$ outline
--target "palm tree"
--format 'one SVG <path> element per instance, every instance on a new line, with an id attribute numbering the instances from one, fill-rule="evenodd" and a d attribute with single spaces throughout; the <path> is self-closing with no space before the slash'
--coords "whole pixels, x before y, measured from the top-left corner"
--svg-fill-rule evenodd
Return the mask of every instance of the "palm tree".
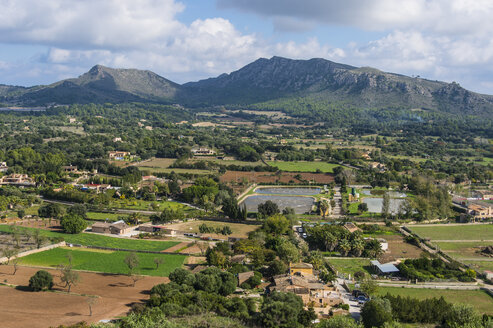
<path id="1" fill-rule="evenodd" d="M 359 238 L 353 240 L 351 246 L 351 251 L 353 255 L 357 257 L 361 256 L 362 253 L 365 247 L 365 244 L 363 240 Z"/>
<path id="2" fill-rule="evenodd" d="M 330 209 L 330 205 L 327 200 L 323 199 L 319 202 L 319 211 L 323 218 L 325 218 L 328 210 Z"/>
<path id="3" fill-rule="evenodd" d="M 340 241 L 338 247 L 339 250 L 343 256 L 347 256 L 347 255 L 351 249 L 351 245 L 349 241 L 346 239 L 344 239 Z"/>
<path id="4" fill-rule="evenodd" d="M 324 242 L 326 250 L 331 251 L 332 251 L 336 248 L 337 244 L 338 241 L 336 236 L 329 232 L 325 232 L 324 235 Z"/>

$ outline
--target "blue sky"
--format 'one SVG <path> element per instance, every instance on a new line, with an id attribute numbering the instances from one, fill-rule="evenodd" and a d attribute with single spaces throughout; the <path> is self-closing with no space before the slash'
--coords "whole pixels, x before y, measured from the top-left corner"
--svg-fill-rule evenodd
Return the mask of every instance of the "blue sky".
<path id="1" fill-rule="evenodd" d="M 493 30 L 493 0 L 303 0 L 83 0 L 0 0 L 0 83 L 26 86 L 51 83 L 66 78 L 78 76 L 97 63 L 113 67 L 148 69 L 179 83 L 205 78 L 236 70 L 260 57 L 282 56 L 299 59 L 318 57 L 357 66 L 370 66 L 387 71 L 447 81 L 454 81 L 471 90 L 493 94 L 493 42 L 489 32 Z"/>

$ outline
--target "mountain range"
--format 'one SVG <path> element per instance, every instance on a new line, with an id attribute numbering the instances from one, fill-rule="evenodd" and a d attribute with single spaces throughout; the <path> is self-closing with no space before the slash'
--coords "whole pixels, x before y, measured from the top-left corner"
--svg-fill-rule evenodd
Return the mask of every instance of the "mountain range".
<path id="1" fill-rule="evenodd" d="M 191 82 L 180 85 L 147 70 L 127 69 L 115 69 L 97 65 L 77 78 L 67 79 L 45 86 L 23 87 L 0 85 L 0 102 L 24 106 L 56 104 L 122 102 L 134 101 L 139 102 L 176 103 L 191 106 L 204 106 L 233 104 L 246 106 L 263 102 L 290 99 L 317 99 L 327 104 L 342 103 L 361 108 L 398 108 L 436 110 L 449 113 L 493 117 L 493 96 L 480 94 L 466 90 L 456 83 L 448 83 L 390 73 L 367 67 L 355 67 L 318 58 L 307 60 L 296 60 L 279 57 L 273 57 L 269 59 L 261 58 L 232 73 L 195 82 Z"/>

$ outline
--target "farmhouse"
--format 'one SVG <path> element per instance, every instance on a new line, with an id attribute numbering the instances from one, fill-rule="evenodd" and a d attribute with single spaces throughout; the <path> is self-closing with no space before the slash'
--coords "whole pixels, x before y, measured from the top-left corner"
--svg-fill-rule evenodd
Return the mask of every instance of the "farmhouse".
<path id="1" fill-rule="evenodd" d="M 208 156 L 215 155 L 216 153 L 215 151 L 208 148 L 202 148 L 202 147 L 197 149 L 197 148 L 191 150 L 192 154 L 195 156 Z"/>
<path id="2" fill-rule="evenodd" d="M 128 233 L 131 229 L 131 227 L 127 225 L 124 221 L 121 220 L 113 223 L 99 222 L 94 223 L 91 228 L 92 232 L 99 233 L 109 233 L 119 235 Z"/>
<path id="3" fill-rule="evenodd" d="M 312 275 L 299 275 L 283 275 L 274 277 L 274 283 L 269 287 L 269 291 L 289 292 L 293 293 L 301 297 L 305 306 L 312 306 L 319 317 L 325 317 L 329 315 L 331 307 L 343 303 L 341 295 L 334 286 L 324 284 Z"/>
<path id="4" fill-rule="evenodd" d="M 110 151 L 108 155 L 110 160 L 124 160 L 126 156 L 127 157 L 130 156 L 130 152 L 120 151 Z"/>
<path id="5" fill-rule="evenodd" d="M 470 203 L 467 208 L 467 213 L 473 217 L 474 221 L 487 219 L 493 217 L 493 209 L 492 207 L 485 204 L 471 203 Z"/>
<path id="6" fill-rule="evenodd" d="M 0 178 L 0 185 L 7 185 L 26 186 L 34 186 L 35 184 L 33 179 L 31 178 L 26 174 L 10 174 L 12 175 L 5 176 Z"/>
<path id="7" fill-rule="evenodd" d="M 7 172 L 9 168 L 10 167 L 8 167 L 6 162 L 0 162 L 0 172 Z"/>
<path id="8" fill-rule="evenodd" d="M 301 263 L 290 263 L 289 267 L 289 271 L 290 275 L 300 274 L 307 275 L 313 275 L 313 266 L 312 264 L 300 262 Z"/>
<path id="9" fill-rule="evenodd" d="M 391 263 L 381 264 L 378 260 L 374 260 L 370 262 L 373 269 L 378 275 L 384 276 L 388 276 L 396 274 L 400 271 L 399 270 L 396 266 Z"/>
<path id="10" fill-rule="evenodd" d="M 78 171 L 78 170 L 77 166 L 73 166 L 72 165 L 68 166 L 63 166 L 62 169 L 63 169 L 65 173 L 77 173 Z"/>
<path id="11" fill-rule="evenodd" d="M 151 233 L 154 233 L 159 232 L 168 235 L 174 236 L 177 234 L 177 230 L 165 227 L 166 226 L 152 225 L 142 225 L 140 226 L 139 227 L 139 231 Z"/>

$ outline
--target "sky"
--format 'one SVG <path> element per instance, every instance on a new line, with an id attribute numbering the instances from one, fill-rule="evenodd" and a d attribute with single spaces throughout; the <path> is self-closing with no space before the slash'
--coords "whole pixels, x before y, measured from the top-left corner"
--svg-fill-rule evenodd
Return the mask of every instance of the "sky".
<path id="1" fill-rule="evenodd" d="M 370 66 L 385 71 L 449 82 L 456 81 L 464 87 L 477 92 L 493 94 L 493 0 L 487 0 L 219 0 L 0 0 L 0 84 L 20 85 L 27 86 L 52 83 L 62 79 L 79 76 L 97 64 L 118 68 L 148 69 L 179 84 L 232 72 L 261 57 L 281 56 L 296 59 L 322 58 L 356 66 Z"/>

